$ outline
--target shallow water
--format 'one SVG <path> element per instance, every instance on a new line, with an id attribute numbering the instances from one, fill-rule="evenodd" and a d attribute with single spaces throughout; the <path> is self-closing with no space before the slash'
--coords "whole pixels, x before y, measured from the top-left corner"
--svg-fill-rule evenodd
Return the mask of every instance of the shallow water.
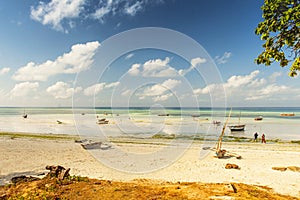
<path id="1" fill-rule="evenodd" d="M 0 108 L 0 131 L 15 132 L 42 133 L 65 134 L 78 134 L 83 136 L 106 137 L 116 137 L 120 136 L 125 137 L 151 137 L 155 135 L 174 135 L 192 139 L 196 137 L 216 139 L 221 132 L 229 111 L 221 108 L 202 108 L 198 109 L 192 108 L 169 108 L 165 109 L 133 108 L 128 109 L 122 108 L 77 108 L 79 109 L 65 108 Z M 229 120 L 229 124 L 235 124 L 239 123 L 246 124 L 245 131 L 232 133 L 227 127 L 225 134 L 229 136 L 245 137 L 252 138 L 255 131 L 259 133 L 259 138 L 263 132 L 267 139 L 294 140 L 300 140 L 300 108 L 234 108 Z M 100 125 L 96 124 L 97 118 L 105 118 L 109 120 L 109 124 L 105 125 Z M 294 113 L 295 117 L 281 117 L 279 113 Z M 263 121 L 257 121 L 253 119 L 258 116 L 263 116 Z M 24 111 L 29 115 L 27 119 L 21 118 Z M 211 123 L 214 121 L 221 121 L 221 125 L 218 126 Z M 63 124 L 57 124 L 58 119 Z M 164 114 L 169 114 L 165 116 L 158 116 Z"/>

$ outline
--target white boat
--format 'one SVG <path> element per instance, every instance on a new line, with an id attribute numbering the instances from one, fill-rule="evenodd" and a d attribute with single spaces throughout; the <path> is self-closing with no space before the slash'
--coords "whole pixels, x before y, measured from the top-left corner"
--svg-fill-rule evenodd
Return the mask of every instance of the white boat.
<path id="1" fill-rule="evenodd" d="M 247 125 L 243 124 L 240 124 L 240 119 L 241 113 L 240 111 L 239 120 L 239 121 L 237 125 L 228 125 L 228 128 L 232 131 L 244 131 L 245 130 L 245 126 Z"/>
<path id="2" fill-rule="evenodd" d="M 240 124 L 242 125 L 232 125 L 228 126 L 231 131 L 244 131 L 245 127 L 245 124 Z"/>

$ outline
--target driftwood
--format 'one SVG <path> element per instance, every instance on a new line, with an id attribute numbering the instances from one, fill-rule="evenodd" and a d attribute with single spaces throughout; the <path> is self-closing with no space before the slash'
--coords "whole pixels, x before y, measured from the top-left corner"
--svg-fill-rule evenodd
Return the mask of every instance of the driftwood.
<path id="1" fill-rule="evenodd" d="M 29 182 L 37 180 L 39 180 L 39 178 L 30 176 L 29 177 L 22 175 L 20 176 L 18 176 L 11 178 L 11 182 L 15 184 L 17 183 L 24 182 Z"/>
<path id="2" fill-rule="evenodd" d="M 63 167 L 58 165 L 56 166 L 46 166 L 46 169 L 51 171 L 47 174 L 47 176 L 59 178 L 57 179 L 62 180 L 65 178 L 69 176 L 69 174 L 70 168 L 66 169 Z"/>
<path id="3" fill-rule="evenodd" d="M 287 167 L 272 167 L 273 170 L 284 171 L 289 170 L 295 172 L 300 172 L 300 167 L 294 166 L 289 166 Z"/>

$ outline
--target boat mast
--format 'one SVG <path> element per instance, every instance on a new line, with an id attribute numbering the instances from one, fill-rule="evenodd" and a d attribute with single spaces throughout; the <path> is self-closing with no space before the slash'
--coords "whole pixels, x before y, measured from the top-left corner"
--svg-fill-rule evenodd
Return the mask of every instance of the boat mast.
<path id="1" fill-rule="evenodd" d="M 216 148 L 216 152 L 217 154 L 221 151 L 222 139 L 225 133 L 225 129 L 230 118 L 232 110 L 232 107 L 231 109 L 228 116 L 226 121 L 224 125 L 223 126 L 221 134 L 220 134 Z"/>

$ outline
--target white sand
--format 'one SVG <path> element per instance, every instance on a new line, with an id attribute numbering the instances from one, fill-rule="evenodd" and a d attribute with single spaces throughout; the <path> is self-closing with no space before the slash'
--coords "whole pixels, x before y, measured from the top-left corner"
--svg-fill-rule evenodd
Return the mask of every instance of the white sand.
<path id="1" fill-rule="evenodd" d="M 175 182 L 180 181 L 203 182 L 239 182 L 249 184 L 261 185 L 271 187 L 277 192 L 300 197 L 300 172 L 293 172 L 288 170 L 283 172 L 272 170 L 272 167 L 289 166 L 296 166 L 300 167 L 300 148 L 299 144 L 271 144 L 249 143 L 227 143 L 223 144 L 223 148 L 239 154 L 244 158 L 239 160 L 235 158 L 221 159 L 214 158 L 214 153 L 210 152 L 205 158 L 200 159 L 199 154 L 202 148 L 200 144 L 195 143 L 185 152 L 183 156 L 167 167 L 150 173 L 137 174 L 122 172 L 103 165 L 88 152 L 90 151 L 85 150 L 78 144 L 71 141 L 58 140 L 26 139 L 25 138 L 11 139 L 3 136 L 0 140 L 0 183 L 4 184 L 12 177 L 18 175 L 35 175 L 42 172 L 46 172 L 45 165 L 60 165 L 71 168 L 71 174 L 76 175 L 87 176 L 93 178 L 127 181 L 138 178 L 142 178 L 162 180 Z M 162 147 L 158 145 L 142 144 L 124 144 L 117 144 L 123 151 L 134 152 L 144 152 L 155 151 Z M 240 166 L 241 170 L 229 169 L 225 169 L 226 163 L 232 163 Z M 151 161 L 151 165 L 159 165 L 163 160 L 158 159 Z M 113 154 L 113 150 L 106 149 L 106 156 L 118 156 Z M 126 158 L 119 156 L 118 163 L 127 162 Z"/>

